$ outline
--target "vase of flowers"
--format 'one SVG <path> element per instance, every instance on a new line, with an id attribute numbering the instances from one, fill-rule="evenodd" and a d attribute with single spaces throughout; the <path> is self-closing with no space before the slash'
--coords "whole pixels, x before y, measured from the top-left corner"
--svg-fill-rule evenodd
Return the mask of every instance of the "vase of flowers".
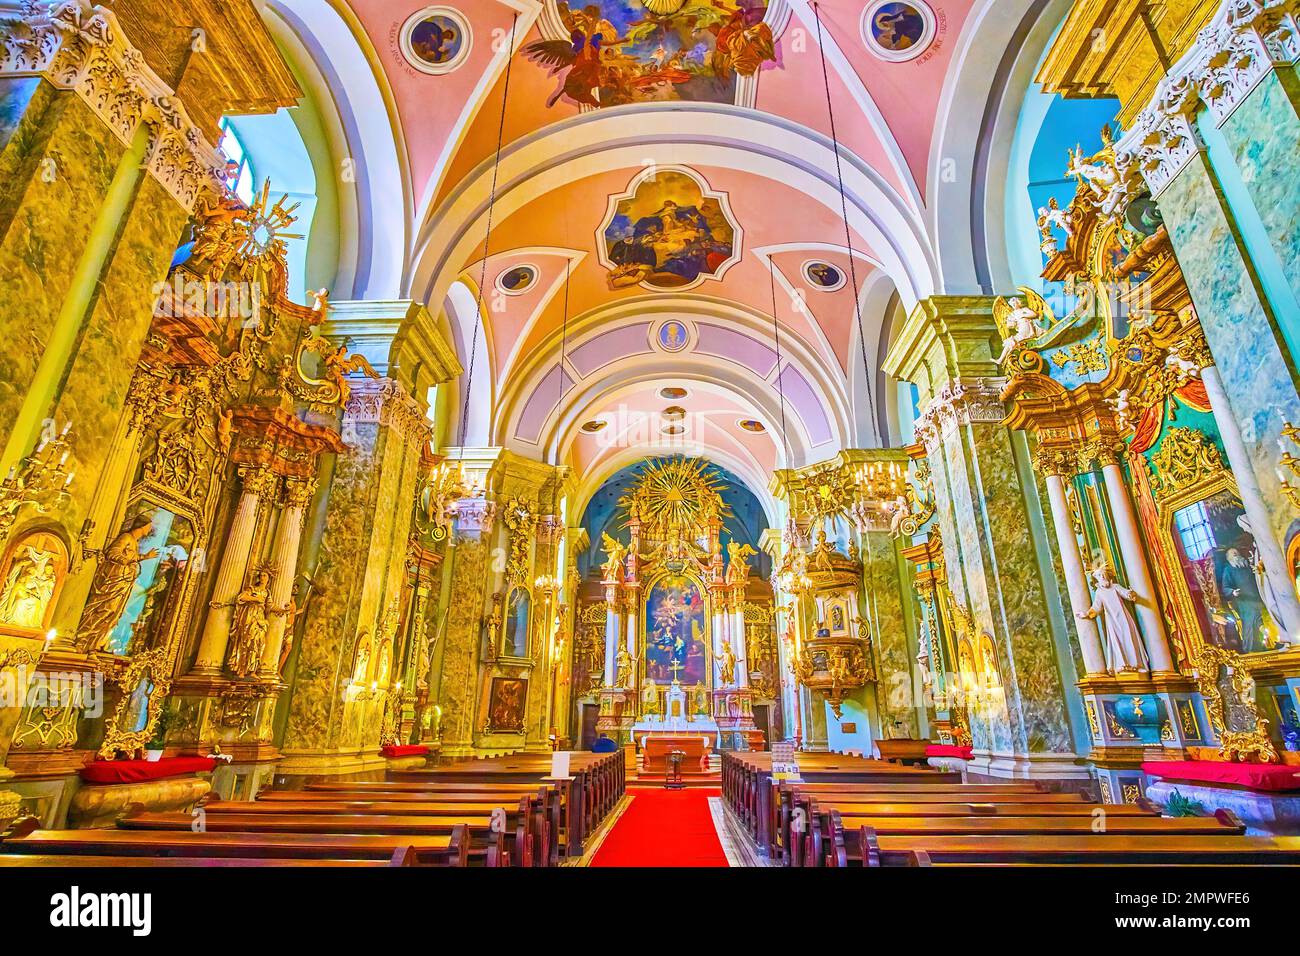
<path id="1" fill-rule="evenodd" d="M 159 715 L 152 737 L 145 747 L 145 759 L 150 762 L 156 762 L 160 760 L 165 750 L 167 731 L 171 716 L 165 711 Z"/>

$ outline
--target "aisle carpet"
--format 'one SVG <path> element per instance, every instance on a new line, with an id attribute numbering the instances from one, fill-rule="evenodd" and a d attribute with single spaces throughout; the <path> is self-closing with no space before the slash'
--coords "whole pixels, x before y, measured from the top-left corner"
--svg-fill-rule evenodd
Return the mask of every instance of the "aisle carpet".
<path id="1" fill-rule="evenodd" d="M 600 846 L 590 865 L 596 867 L 727 867 L 728 863 L 716 831 L 708 798 L 721 796 L 718 789 L 695 788 L 673 791 L 660 788 L 628 788 L 633 800 Z"/>

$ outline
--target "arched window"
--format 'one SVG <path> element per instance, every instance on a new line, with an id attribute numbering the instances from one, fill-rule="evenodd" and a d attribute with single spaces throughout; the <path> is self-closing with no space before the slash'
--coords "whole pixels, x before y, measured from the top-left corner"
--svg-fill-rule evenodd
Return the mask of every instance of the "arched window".
<path id="1" fill-rule="evenodd" d="M 238 134 L 228 119 L 223 117 L 219 123 L 222 134 L 219 145 L 222 151 L 231 162 L 238 165 L 237 170 L 233 165 L 226 183 L 243 202 L 252 203 L 255 190 L 255 181 L 251 160 Z"/>

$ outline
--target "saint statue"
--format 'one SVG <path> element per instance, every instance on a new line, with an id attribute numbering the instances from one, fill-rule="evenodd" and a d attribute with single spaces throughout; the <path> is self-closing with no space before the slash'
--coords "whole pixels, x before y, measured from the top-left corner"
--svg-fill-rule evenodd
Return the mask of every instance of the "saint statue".
<path id="1" fill-rule="evenodd" d="M 268 626 L 267 615 L 271 578 L 269 572 L 260 569 L 255 571 L 251 583 L 237 596 L 234 625 L 234 647 L 229 660 L 229 668 L 238 677 L 252 677 L 259 671 L 265 650 Z"/>
<path id="2" fill-rule="evenodd" d="M 0 596 L 0 622 L 22 628 L 37 630 L 44 626 L 47 611 L 57 583 L 54 554 L 29 545 L 14 559 Z"/>
<path id="3" fill-rule="evenodd" d="M 152 532 L 152 521 L 145 516 L 135 520 L 129 529 L 119 534 L 101 553 L 100 560 L 78 630 L 78 641 L 84 648 L 97 651 L 107 649 L 113 629 L 122 616 L 130 599 L 142 562 L 158 557 L 157 548 L 140 553 L 140 543 Z"/>
<path id="4" fill-rule="evenodd" d="M 368 677 L 370 661 L 372 651 L 371 647 L 370 636 L 367 630 L 363 630 L 358 636 L 355 660 L 351 683 L 356 684 L 365 684 Z"/>
<path id="5" fill-rule="evenodd" d="M 633 673 L 632 675 L 633 661 L 625 646 L 619 646 L 616 657 L 617 671 L 615 685 L 624 688 L 632 687 Z"/>
<path id="6" fill-rule="evenodd" d="M 721 652 L 719 656 L 719 662 L 721 682 L 724 686 L 729 686 L 735 683 L 736 657 L 728 639 L 724 638 Z"/>
<path id="7" fill-rule="evenodd" d="M 1088 611 L 1077 614 L 1080 619 L 1100 619 L 1106 668 L 1109 673 L 1136 672 L 1149 672 L 1149 665 L 1143 641 L 1129 605 L 1138 599 L 1134 592 L 1116 582 L 1112 571 L 1107 565 L 1099 565 L 1092 573 L 1095 590 L 1094 602 Z"/>
<path id="8" fill-rule="evenodd" d="M 647 677 L 643 683 L 642 698 L 642 715 L 656 715 L 660 714 L 660 700 L 657 685 Z"/>

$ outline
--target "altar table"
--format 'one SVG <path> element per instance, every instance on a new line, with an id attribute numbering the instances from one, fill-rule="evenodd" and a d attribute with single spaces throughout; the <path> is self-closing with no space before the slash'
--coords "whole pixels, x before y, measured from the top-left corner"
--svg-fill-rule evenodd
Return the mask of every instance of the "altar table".
<path id="1" fill-rule="evenodd" d="M 712 739 L 710 735 L 692 735 L 652 734 L 643 738 L 642 753 L 644 759 L 643 768 L 646 773 L 656 774 L 667 773 L 667 756 L 674 751 L 682 751 L 685 755 L 682 766 L 685 771 L 695 767 L 704 772 L 709 771 L 709 757 Z"/>

